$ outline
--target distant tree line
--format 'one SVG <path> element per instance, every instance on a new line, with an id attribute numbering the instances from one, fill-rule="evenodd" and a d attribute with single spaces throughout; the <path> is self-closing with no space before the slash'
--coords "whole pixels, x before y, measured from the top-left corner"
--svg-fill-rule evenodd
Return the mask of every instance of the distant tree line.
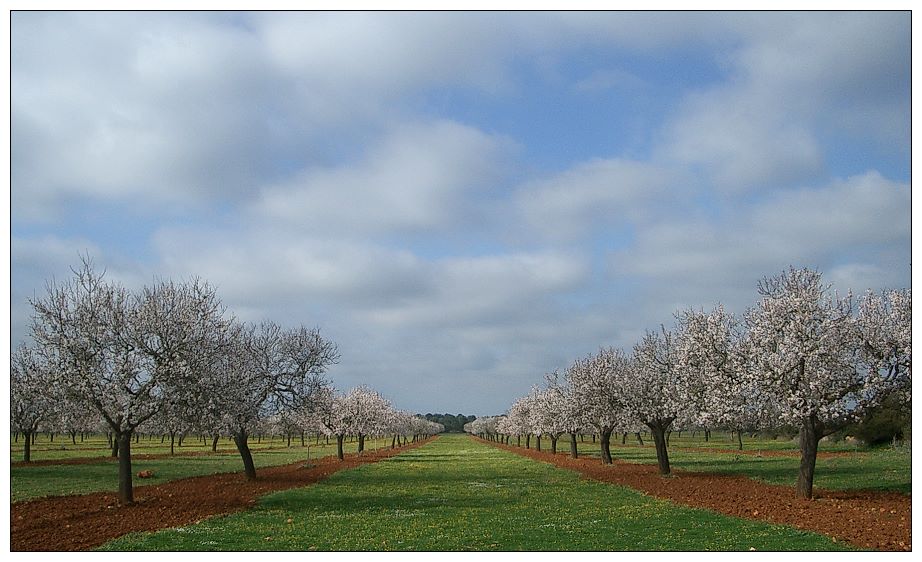
<path id="1" fill-rule="evenodd" d="M 455 432 L 459 433 L 464 432 L 464 425 L 475 420 L 476 416 L 472 415 L 468 416 L 461 414 L 438 414 L 428 413 L 423 416 L 427 421 L 438 423 L 443 425 L 446 432 Z"/>

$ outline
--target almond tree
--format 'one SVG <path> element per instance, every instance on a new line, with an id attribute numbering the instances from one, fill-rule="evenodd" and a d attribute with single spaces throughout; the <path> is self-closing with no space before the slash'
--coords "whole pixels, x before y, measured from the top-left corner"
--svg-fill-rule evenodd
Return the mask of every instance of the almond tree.
<path id="1" fill-rule="evenodd" d="M 830 292 L 831 286 L 822 283 L 821 274 L 813 269 L 791 269 L 759 283 L 760 302 L 745 314 L 748 333 L 745 345 L 751 364 L 750 375 L 765 391 L 775 396 L 779 405 L 781 420 L 800 427 L 801 460 L 796 490 L 797 498 L 811 498 L 819 440 L 855 419 L 894 388 L 903 374 L 908 380 L 910 355 L 908 334 L 910 311 L 897 295 L 895 308 L 892 294 L 885 300 L 870 296 L 864 299 L 858 319 L 853 316 L 850 292 L 845 298 Z"/>
<path id="2" fill-rule="evenodd" d="M 51 419 L 55 416 L 59 401 L 52 393 L 54 386 L 54 377 L 51 368 L 42 356 L 33 349 L 23 344 L 13 354 L 11 358 L 10 385 L 10 418 L 12 429 L 23 434 L 23 462 L 31 462 L 31 449 L 32 437 L 41 424 Z"/>
<path id="3" fill-rule="evenodd" d="M 73 270 L 74 277 L 62 283 L 50 282 L 43 298 L 31 301 L 34 311 L 32 326 L 33 337 L 55 374 L 55 384 L 70 399 L 91 404 L 105 420 L 115 437 L 119 455 L 119 500 L 124 506 L 133 502 L 131 475 L 130 444 L 133 430 L 156 414 L 162 405 L 163 391 L 162 372 L 152 369 L 135 347 L 131 337 L 132 299 L 126 288 L 104 280 L 103 275 L 95 271 L 89 259 L 84 259 L 80 267 Z"/>
<path id="4" fill-rule="evenodd" d="M 611 464 L 610 438 L 615 429 L 630 423 L 625 414 L 623 391 L 620 387 L 631 371 L 631 361 L 620 349 L 610 348 L 602 348 L 598 353 L 587 358 L 576 360 L 567 370 L 565 375 L 568 386 L 572 389 L 575 400 L 582 405 L 583 424 L 592 428 L 599 433 L 602 464 Z"/>
<path id="5" fill-rule="evenodd" d="M 684 368 L 679 361 L 679 342 L 681 334 L 661 328 L 660 332 L 648 332 L 634 348 L 633 366 L 625 371 L 619 385 L 625 408 L 631 417 L 646 425 L 651 431 L 656 449 L 658 466 L 661 474 L 666 475 L 671 472 L 668 456 L 666 434 L 676 422 L 688 423 L 698 416 L 703 388 L 702 382 L 697 373 Z"/>
<path id="6" fill-rule="evenodd" d="M 691 310 L 678 314 L 682 336 L 679 342 L 678 357 L 680 369 L 702 383 L 701 410 L 697 422 L 702 425 L 728 428 L 736 433 L 739 449 L 743 450 L 742 431 L 763 429 L 777 419 L 777 407 L 769 394 L 762 392 L 760 387 L 746 376 L 746 357 L 739 352 L 742 334 L 738 320 L 724 309 L 721 304 L 708 313 Z"/>
<path id="7" fill-rule="evenodd" d="M 205 379 L 198 387 L 200 395 L 196 403 L 207 411 L 222 412 L 226 427 L 232 435 L 244 465 L 246 479 L 256 479 L 256 470 L 248 443 L 249 436 L 259 422 L 287 409 L 295 410 L 312 407 L 321 399 L 326 382 L 323 375 L 327 367 L 335 363 L 339 356 L 335 344 L 321 336 L 318 329 L 297 328 L 285 330 L 273 322 L 267 320 L 256 326 L 237 325 L 226 332 L 219 361 L 209 367 L 204 367 Z"/>

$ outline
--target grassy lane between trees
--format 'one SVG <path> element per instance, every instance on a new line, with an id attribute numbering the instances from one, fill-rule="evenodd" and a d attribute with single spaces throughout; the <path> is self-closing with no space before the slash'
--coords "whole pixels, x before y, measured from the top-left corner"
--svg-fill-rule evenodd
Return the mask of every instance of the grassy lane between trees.
<path id="1" fill-rule="evenodd" d="M 517 456 L 458 435 L 444 435 L 431 443 L 375 464 L 340 472 L 312 486 L 267 495 L 251 510 L 159 532 L 130 535 L 106 544 L 102 550 L 284 550 L 307 551 L 405 550 L 409 551 L 524 550 L 602 551 L 611 550 L 841 550 L 845 547 L 823 536 L 787 527 L 730 517 L 703 510 L 688 508 L 640 494 L 627 488 L 581 479 L 577 473 Z"/>
<path id="2" fill-rule="evenodd" d="M 104 491 L 114 491 L 118 489 L 116 460 L 112 459 L 84 464 L 39 465 L 33 466 L 17 465 L 11 466 L 11 502 L 17 502 L 41 497 L 80 494 Z M 243 471 L 243 465 L 239 454 L 227 452 L 211 454 L 198 456 L 178 456 L 155 459 L 132 459 L 133 473 L 150 469 L 156 476 L 150 479 L 133 479 L 136 486 L 161 484 L 172 480 L 210 474 Z M 291 448 L 253 449 L 253 457 L 257 468 L 282 465 L 307 459 L 307 448 L 293 442 Z M 328 445 L 310 446 L 310 458 L 337 454 L 335 442 Z M 391 445 L 389 439 L 366 440 L 365 446 L 368 450 Z M 356 453 L 358 443 L 344 443 L 344 453 Z M 283 447 L 285 442 L 276 440 L 273 447 Z"/>

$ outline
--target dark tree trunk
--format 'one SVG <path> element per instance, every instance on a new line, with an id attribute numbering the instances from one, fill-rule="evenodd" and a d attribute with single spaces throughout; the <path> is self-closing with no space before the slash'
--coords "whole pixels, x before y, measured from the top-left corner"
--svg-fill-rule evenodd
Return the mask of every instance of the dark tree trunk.
<path id="1" fill-rule="evenodd" d="M 117 434 L 114 434 L 111 444 L 112 448 L 111 451 L 111 458 L 115 458 L 119 456 L 119 445 L 118 438 Z"/>
<path id="2" fill-rule="evenodd" d="M 344 435 L 337 435 L 337 458 L 342 461 L 344 459 L 343 446 Z"/>
<path id="3" fill-rule="evenodd" d="M 594 444 L 596 441 L 596 435 L 594 432 L 591 437 L 592 437 L 592 443 Z"/>
<path id="4" fill-rule="evenodd" d="M 601 459 L 603 464 L 612 464 L 612 458 L 610 448 L 610 437 L 613 431 L 611 428 L 605 428 L 600 434 Z"/>
<path id="5" fill-rule="evenodd" d="M 285 435 L 287 435 L 287 447 L 290 448 L 291 446 L 291 433 L 289 432 Z"/>
<path id="6" fill-rule="evenodd" d="M 166 434 L 162 434 L 161 437 L 161 443 L 162 445 L 165 441 Z"/>
<path id="7" fill-rule="evenodd" d="M 521 436 L 519 433 L 517 436 L 517 446 L 520 447 L 521 447 Z"/>
<path id="8" fill-rule="evenodd" d="M 710 430 L 706 428 L 704 430 L 704 434 L 705 442 L 709 442 L 710 434 Z"/>
<path id="9" fill-rule="evenodd" d="M 571 458 L 578 458 L 577 440 L 576 433 L 570 433 L 570 454 Z"/>
<path id="10" fill-rule="evenodd" d="M 245 430 L 239 430 L 234 435 L 234 440 L 243 462 L 246 479 L 251 480 L 255 480 L 257 476 L 255 466 L 250 449 L 248 446 L 248 435 Z"/>
<path id="11" fill-rule="evenodd" d="M 221 437 L 217 434 L 215 434 L 212 439 L 212 444 L 211 448 L 212 452 L 216 452 L 217 450 L 217 446 L 219 442 L 219 437 Z"/>
<path id="12" fill-rule="evenodd" d="M 537 451 L 541 451 L 541 435 L 537 435 L 536 438 L 536 449 Z"/>
<path id="13" fill-rule="evenodd" d="M 364 452 L 365 439 L 365 435 L 360 433 L 358 436 L 358 452 L 360 453 Z"/>
<path id="14" fill-rule="evenodd" d="M 174 450 L 175 442 L 175 432 L 171 431 L 170 434 L 170 454 L 171 456 L 175 454 Z"/>
<path id="15" fill-rule="evenodd" d="M 743 449 L 742 432 L 743 431 L 739 430 L 737 432 L 738 448 L 741 452 Z"/>
<path id="16" fill-rule="evenodd" d="M 656 449 L 659 470 L 662 475 L 669 475 L 671 471 L 668 457 L 666 429 L 672 421 L 672 419 L 665 423 L 661 422 L 657 422 L 652 424 L 647 424 L 651 431 Z"/>
<path id="17" fill-rule="evenodd" d="M 391 448 L 392 449 L 394 449 L 396 445 L 397 435 L 395 434 L 392 439 Z"/>
<path id="18" fill-rule="evenodd" d="M 640 446 L 644 446 L 644 442 L 640 432 L 636 432 L 636 434 L 637 440 Z"/>
<path id="19" fill-rule="evenodd" d="M 52 432 L 50 432 L 49 435 L 49 440 L 52 444 L 54 442 L 54 438 L 55 434 Z"/>
<path id="20" fill-rule="evenodd" d="M 665 434 L 665 442 L 668 447 L 670 439 L 672 432 L 673 431 L 666 431 Z"/>
<path id="21" fill-rule="evenodd" d="M 531 434 L 526 434 L 526 449 L 530 449 L 530 440 Z"/>
<path id="22" fill-rule="evenodd" d="M 801 458 L 796 489 L 796 497 L 806 499 L 812 499 L 813 482 L 819 442 L 823 435 L 823 426 L 813 415 L 803 420 L 800 433 Z"/>
<path id="23" fill-rule="evenodd" d="M 70 433 L 72 440 L 72 444 L 75 445 L 77 444 L 76 439 L 77 432 L 75 431 L 70 432 Z"/>
<path id="24" fill-rule="evenodd" d="M 556 455 L 557 451 L 557 446 L 558 436 L 554 435 L 550 435 L 551 443 L 551 452 Z"/>
<path id="25" fill-rule="evenodd" d="M 23 462 L 31 462 L 31 456 L 32 432 L 23 432 L 23 443 L 24 448 L 23 455 Z"/>
<path id="26" fill-rule="evenodd" d="M 305 445 L 305 433 L 306 432 L 302 431 L 300 433 L 301 446 L 304 447 Z"/>
<path id="27" fill-rule="evenodd" d="M 132 435 L 132 430 L 124 430 L 117 433 L 118 451 L 118 487 L 119 501 L 121 505 L 129 505 L 133 503 L 132 469 L 130 452 Z"/>
<path id="28" fill-rule="evenodd" d="M 624 432 L 622 436 L 622 445 L 626 445 L 627 432 Z"/>
<path id="29" fill-rule="evenodd" d="M 139 443 L 140 436 L 139 432 L 138 434 L 135 434 L 135 443 Z M 180 443 L 181 445 L 181 442 Z"/>

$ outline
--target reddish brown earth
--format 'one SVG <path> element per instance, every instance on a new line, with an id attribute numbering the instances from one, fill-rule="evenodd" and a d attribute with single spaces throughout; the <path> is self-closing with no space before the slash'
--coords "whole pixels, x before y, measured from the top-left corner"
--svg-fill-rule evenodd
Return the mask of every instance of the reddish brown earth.
<path id="1" fill-rule="evenodd" d="M 659 475 L 657 466 L 615 461 L 614 465 L 602 465 L 598 458 L 570 458 L 568 454 L 557 454 L 484 441 L 489 444 L 526 457 L 578 472 L 591 479 L 627 486 L 649 495 L 693 507 L 702 508 L 734 516 L 791 526 L 823 534 L 860 548 L 899 551 L 911 551 L 911 497 L 894 492 L 814 490 L 815 500 L 797 500 L 793 487 L 767 484 L 741 476 L 674 470 L 671 478 Z"/>
<path id="2" fill-rule="evenodd" d="M 242 473 L 221 474 L 177 480 L 159 485 L 135 487 L 135 504 L 120 508 L 115 493 L 97 493 L 75 496 L 63 496 L 16 503 L 11 506 L 11 551 L 26 551 L 52 548 L 62 551 L 89 550 L 130 532 L 149 531 L 191 524 L 211 516 L 244 510 L 255 504 L 258 497 L 271 492 L 309 485 L 323 479 L 340 470 L 376 462 L 427 442 L 423 441 L 399 448 L 367 451 L 361 456 L 352 453 L 340 462 L 334 456 L 312 460 L 313 467 L 303 468 L 305 461 L 283 466 L 262 468 L 257 471 L 257 481 L 247 481 Z"/>

